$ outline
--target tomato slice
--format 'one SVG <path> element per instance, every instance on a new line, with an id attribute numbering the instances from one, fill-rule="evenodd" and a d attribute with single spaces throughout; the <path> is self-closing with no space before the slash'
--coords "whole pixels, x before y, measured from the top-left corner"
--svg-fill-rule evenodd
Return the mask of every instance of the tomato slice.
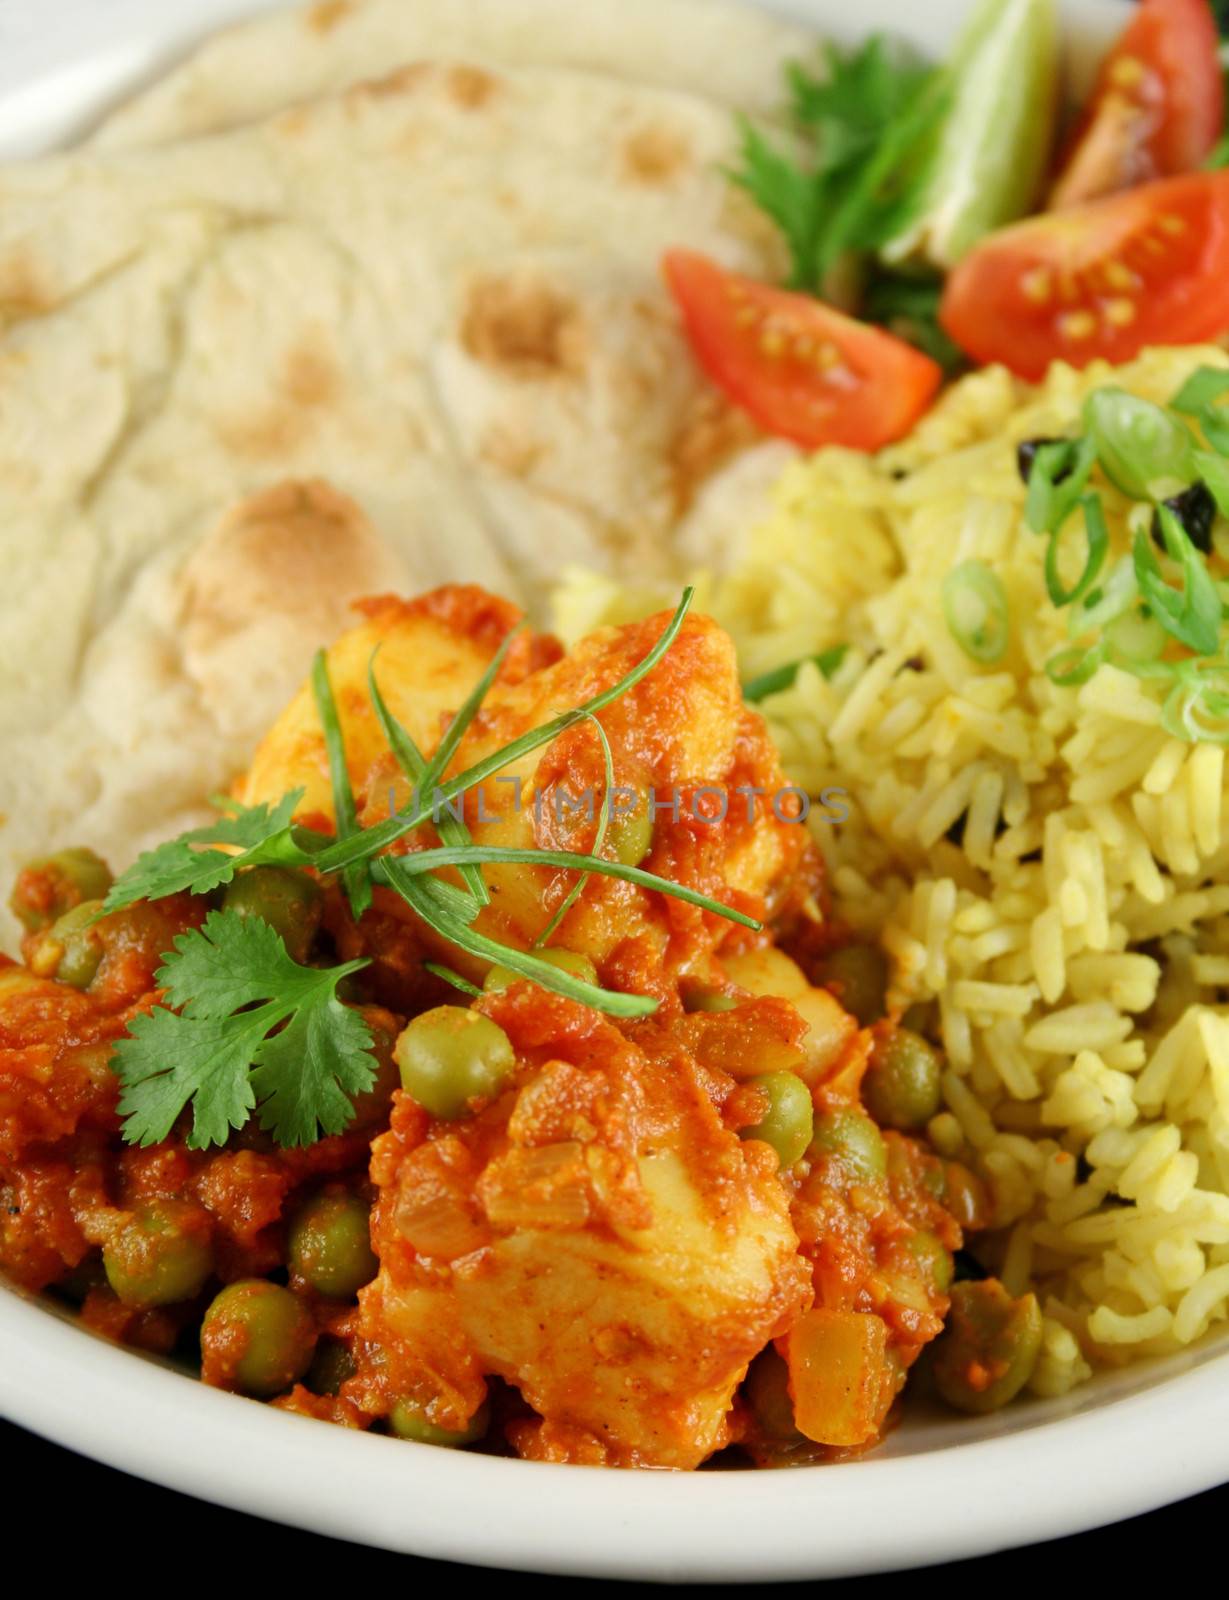
<path id="1" fill-rule="evenodd" d="M 1225 99 L 1217 29 L 1208 0 L 1144 0 L 1133 20 L 1102 66 L 1095 89 L 1076 133 L 1066 162 L 1050 196 L 1051 209 L 1063 209 L 1159 178 L 1198 170 L 1218 140 L 1224 125 Z"/>
<path id="2" fill-rule="evenodd" d="M 832 443 L 872 451 L 904 436 L 930 403 L 943 377 L 938 364 L 894 336 L 848 317 L 807 296 L 780 290 L 731 273 L 700 254 L 674 249 L 662 262 L 666 280 L 679 306 L 694 353 L 713 383 L 767 431 L 811 449 Z"/>
<path id="3" fill-rule="evenodd" d="M 1098 357 L 1122 363 L 1150 344 L 1190 344 L 1217 337 L 1229 329 L 1229 170 L 1159 181 L 1086 206 L 1031 219 L 990 236 L 959 264 L 947 282 L 939 317 L 947 333 L 978 363 L 1001 362 L 1023 378 L 1038 379 L 1056 358 L 1081 368 Z"/>

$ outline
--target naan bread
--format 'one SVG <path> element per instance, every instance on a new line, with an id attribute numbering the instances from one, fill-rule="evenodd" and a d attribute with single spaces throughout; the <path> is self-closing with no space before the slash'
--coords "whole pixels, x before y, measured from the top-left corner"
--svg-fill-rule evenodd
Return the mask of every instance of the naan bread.
<path id="1" fill-rule="evenodd" d="M 393 587 L 409 593 L 452 579 L 479 581 L 537 608 L 566 563 L 617 573 L 669 574 L 672 533 L 721 467 L 754 440 L 748 426 L 721 406 L 693 363 L 658 273 L 662 251 L 680 241 L 760 277 L 779 273 L 775 241 L 722 175 L 736 136 L 728 110 L 697 98 L 576 72 L 434 62 L 220 137 L 146 151 L 73 154 L 0 172 L 0 643 L 0 718 L 8 759 L 0 783 L 0 880 L 30 851 L 83 841 L 123 864 L 144 841 L 171 830 L 240 764 L 354 594 Z M 276 483 L 324 478 L 335 488 L 290 488 L 262 498 Z"/>
<path id="2" fill-rule="evenodd" d="M 116 149 L 169 142 L 238 126 L 307 99 L 336 92 L 422 57 L 455 56 L 499 66 L 561 66 L 603 71 L 626 80 L 695 93 L 737 109 L 771 115 L 780 107 L 784 63 L 815 52 L 815 37 L 805 29 L 734 0 L 321 0 L 316 4 L 259 17 L 213 36 L 177 67 L 113 113 L 95 135 L 98 146 Z"/>

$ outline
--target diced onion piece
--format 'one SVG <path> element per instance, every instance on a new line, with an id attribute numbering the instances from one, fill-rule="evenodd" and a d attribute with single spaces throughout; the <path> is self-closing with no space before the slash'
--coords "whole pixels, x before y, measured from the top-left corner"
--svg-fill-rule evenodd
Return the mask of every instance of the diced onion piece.
<path id="1" fill-rule="evenodd" d="M 679 1034 L 699 1063 L 709 1070 L 724 1072 L 737 1079 L 758 1077 L 777 1072 L 804 1072 L 806 1060 L 803 1044 L 805 1026 L 790 1000 L 765 995 L 741 1001 L 732 1011 L 692 1014 L 684 1020 Z"/>
<path id="2" fill-rule="evenodd" d="M 543 1229 L 566 1230 L 584 1228 L 590 1217 L 588 1177 L 583 1146 L 577 1141 L 564 1141 L 536 1148 L 514 1148 L 489 1166 L 479 1185 L 479 1197 L 491 1226 L 501 1229 Z"/>
<path id="3" fill-rule="evenodd" d="M 786 1352 L 796 1424 L 800 1432 L 816 1443 L 849 1448 L 871 1442 L 878 1434 L 896 1391 L 894 1370 L 887 1355 L 887 1325 L 874 1314 L 821 1308 L 806 1313 L 789 1332 Z"/>
<path id="4" fill-rule="evenodd" d="M 398 1232 L 414 1250 L 423 1256 L 447 1260 L 453 1260 L 481 1247 L 487 1240 L 487 1236 L 465 1205 L 452 1196 L 438 1195 L 415 1204 L 400 1203 L 395 1218 Z"/>

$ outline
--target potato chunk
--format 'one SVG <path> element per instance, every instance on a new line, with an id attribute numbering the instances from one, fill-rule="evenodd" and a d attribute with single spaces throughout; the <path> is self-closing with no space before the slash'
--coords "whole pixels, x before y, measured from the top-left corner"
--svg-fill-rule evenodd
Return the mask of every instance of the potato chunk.
<path id="1" fill-rule="evenodd" d="M 785 782 L 761 718 L 744 705 L 731 641 L 712 621 L 693 615 L 658 666 L 600 715 L 613 754 L 614 815 L 605 851 L 761 917 L 777 915 L 788 902 L 814 909 L 818 857 L 779 796 Z M 446 722 L 476 681 L 512 620 L 479 591 L 442 590 L 415 603 L 372 605 L 367 622 L 336 641 L 327 660 L 345 731 L 349 768 L 366 827 L 411 801 L 413 788 L 388 751 L 368 700 L 367 667 L 377 645 L 376 672 L 389 705 L 426 752 L 435 748 Z M 711 956 L 730 937 L 731 923 L 662 895 L 607 878 L 592 876 L 552 942 L 591 956 L 608 986 L 661 994 L 681 972 L 708 972 Z M 544 747 L 497 772 L 466 796 L 463 813 L 476 842 L 589 852 L 607 789 L 602 747 L 593 724 L 580 722 Z M 624 678 L 650 651 L 669 619 L 662 617 L 599 631 L 558 660 L 547 640 L 520 640 L 451 763 L 452 776 Z M 309 689 L 304 689 L 264 740 L 239 796 L 250 805 L 303 786 L 302 816 L 332 817 L 324 745 Z M 491 864 L 483 869 L 493 897 L 475 924 L 480 932 L 521 949 L 531 946 L 577 878 L 571 870 Z M 485 967 L 446 947 L 434 953 L 478 981 Z M 378 909 L 412 923 L 412 914 L 388 894 Z"/>
<path id="2" fill-rule="evenodd" d="M 379 685 L 391 711 L 425 750 L 434 750 L 448 721 L 521 617 L 516 608 L 472 586 L 451 586 L 409 602 L 386 597 L 361 602 L 365 621 L 341 635 L 327 652 L 329 674 L 345 737 L 350 777 L 359 795 L 387 750 L 368 692 L 367 667 L 374 661 Z M 247 805 L 277 799 L 297 788 L 306 790 L 299 815 L 333 821 L 333 807 L 326 750 L 310 683 L 305 683 L 262 741 L 236 796 Z M 504 671 L 510 679 L 559 653 L 551 643 L 526 635 L 511 652 Z M 387 798 L 378 793 L 369 798 L 374 810 Z"/>
<path id="3" fill-rule="evenodd" d="M 664 1027 L 642 1023 L 626 1034 L 584 1008 L 519 983 L 481 1005 L 512 1037 L 518 1056 L 517 1085 L 479 1115 L 463 1123 L 431 1124 L 404 1101 L 372 1164 L 383 1186 L 374 1227 L 382 1273 L 361 1299 L 368 1358 L 359 1378 L 372 1410 L 388 1406 L 408 1392 L 448 1426 L 459 1426 L 482 1399 L 482 1375 L 495 1374 L 515 1385 L 545 1424 L 575 1438 L 580 1456 L 598 1451 L 611 1464 L 693 1467 L 725 1443 L 732 1398 L 751 1358 L 810 1302 L 810 1278 L 789 1218 L 788 1195 L 770 1151 L 727 1130 L 714 1101 L 725 1093 Z"/>

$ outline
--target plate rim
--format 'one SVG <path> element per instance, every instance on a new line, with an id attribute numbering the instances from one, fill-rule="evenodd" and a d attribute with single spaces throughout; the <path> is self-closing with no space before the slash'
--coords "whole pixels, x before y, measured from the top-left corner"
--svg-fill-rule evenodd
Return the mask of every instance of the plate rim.
<path id="1" fill-rule="evenodd" d="M 1078 1532 L 1155 1508 L 1229 1479 L 1229 1392 L 1222 1355 L 1119 1398 L 1091 1401 L 1065 1416 L 911 1455 L 873 1455 L 838 1467 L 773 1473 L 611 1473 L 453 1453 L 336 1428 L 309 1427 L 309 1421 L 209 1389 L 188 1376 L 105 1341 L 0 1280 L 0 1334 L 12 1349 L 0 1369 L 0 1411 L 22 1426 L 103 1463 L 211 1502 L 354 1542 L 474 1565 L 593 1577 L 725 1582 L 833 1577 L 925 1566 Z M 49 0 L 7 0 L 0 22 L 9 70 L 0 70 L 0 111 L 18 100 L 62 136 L 90 120 L 63 98 L 88 97 L 96 114 L 123 80 L 137 82 L 211 25 L 276 7 L 277 0 L 195 0 L 179 7 L 174 25 L 154 0 L 115 0 L 106 8 L 63 0 L 47 31 L 66 46 L 36 70 L 49 44 L 20 36 L 22 18 L 46 17 Z M 769 0 L 767 7 L 822 26 L 839 9 L 835 0 Z M 1065 11 L 1105 17 L 1122 0 L 1064 0 Z M 874 0 L 873 12 L 907 10 L 906 0 Z M 891 1521 L 869 1530 L 865 1518 L 887 1506 Z M 75 11 L 91 19 L 86 32 L 64 27 Z M 950 1515 L 961 1485 L 969 1491 L 957 1518 Z M 1147 1436 L 1147 1461 L 1129 1446 Z M 475 1495 L 484 1509 L 480 1528 L 473 1525 Z M 542 1506 L 553 1523 L 548 1536 L 541 1529 Z"/>
<path id="2" fill-rule="evenodd" d="M 0 1405 L 15 1422 L 101 1462 L 204 1500 L 340 1539 L 435 1559 L 559 1575 L 679 1582 L 791 1581 L 918 1568 L 1087 1531 L 1203 1491 L 1229 1478 L 1229 1392 L 1222 1355 L 1128 1396 L 1007 1434 L 904 1457 L 875 1455 L 836 1466 L 765 1472 L 617 1472 L 470 1455 L 325 1425 L 212 1389 L 161 1362 L 146 1360 L 49 1311 L 36 1298 L 8 1289 L 0 1298 L 0 1319 L 9 1349 L 0 1369 Z M 1141 1463 L 1138 1443 L 1148 1439 L 1148 1459 Z"/>

